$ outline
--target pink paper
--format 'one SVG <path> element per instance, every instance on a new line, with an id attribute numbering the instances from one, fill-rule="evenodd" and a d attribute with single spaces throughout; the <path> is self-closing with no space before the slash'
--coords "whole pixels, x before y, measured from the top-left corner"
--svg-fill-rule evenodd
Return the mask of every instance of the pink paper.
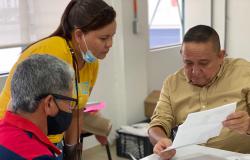
<path id="1" fill-rule="evenodd" d="M 104 102 L 96 102 L 98 103 L 88 104 L 87 104 L 85 109 L 84 112 L 93 112 L 98 111 L 102 109 L 106 106 Z"/>

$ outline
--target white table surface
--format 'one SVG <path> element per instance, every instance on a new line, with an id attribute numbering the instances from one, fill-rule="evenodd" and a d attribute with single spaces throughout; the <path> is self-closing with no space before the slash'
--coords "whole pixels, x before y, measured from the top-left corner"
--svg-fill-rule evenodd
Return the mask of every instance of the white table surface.
<path id="1" fill-rule="evenodd" d="M 244 154 L 222 150 L 208 147 L 197 145 L 191 145 L 189 146 L 183 147 L 176 150 L 176 155 L 171 159 L 174 160 L 221 160 L 225 159 L 228 160 L 241 160 L 241 158 Z M 151 155 L 140 160 L 160 160 L 159 156 L 154 154 Z"/>

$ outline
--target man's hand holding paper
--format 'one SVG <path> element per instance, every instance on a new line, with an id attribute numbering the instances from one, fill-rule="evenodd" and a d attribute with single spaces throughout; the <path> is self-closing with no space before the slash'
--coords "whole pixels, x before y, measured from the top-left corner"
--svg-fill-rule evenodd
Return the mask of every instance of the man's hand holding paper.
<path id="1" fill-rule="evenodd" d="M 225 121 L 223 123 L 224 127 L 228 127 L 230 129 L 234 130 L 240 134 L 250 134 L 250 121 L 249 114 L 245 111 L 239 111 L 234 113 L 233 113 L 228 116 L 227 117 Z"/>
<path id="2" fill-rule="evenodd" d="M 166 148 L 167 148 L 172 145 L 172 141 L 170 139 L 166 138 L 162 138 L 155 146 L 154 149 L 154 153 L 158 154 L 160 157 L 164 157 L 165 159 L 169 159 L 173 157 L 176 154 L 176 150 L 174 149 L 163 152 L 162 151 Z"/>
<path id="3" fill-rule="evenodd" d="M 223 122 L 228 116 L 229 115 L 235 111 L 236 107 L 236 103 L 230 103 L 232 104 L 227 104 L 213 109 L 199 112 L 192 113 L 188 115 L 186 120 L 183 124 L 179 126 L 178 131 L 172 145 L 164 150 L 165 151 L 193 144 L 198 144 L 205 143 L 208 139 L 219 135 L 221 130 L 223 127 Z"/>

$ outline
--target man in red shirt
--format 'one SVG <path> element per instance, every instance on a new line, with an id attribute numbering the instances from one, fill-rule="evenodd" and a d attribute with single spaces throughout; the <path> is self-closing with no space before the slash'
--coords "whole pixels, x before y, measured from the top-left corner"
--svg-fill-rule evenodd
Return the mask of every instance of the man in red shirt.
<path id="1" fill-rule="evenodd" d="M 11 103 L 13 110 L 11 111 L 7 111 L 4 118 L 0 121 L 0 160 L 21 159 L 34 159 L 38 160 L 45 159 L 56 159 L 56 155 L 61 153 L 49 140 L 46 135 L 53 134 L 58 134 L 64 132 L 70 124 L 72 119 L 72 110 L 76 105 L 77 100 L 72 98 L 72 81 L 74 78 L 74 72 L 72 68 L 60 60 L 52 56 L 46 55 L 41 55 L 33 55 L 23 61 L 18 65 L 11 82 L 11 97 L 12 99 Z"/>

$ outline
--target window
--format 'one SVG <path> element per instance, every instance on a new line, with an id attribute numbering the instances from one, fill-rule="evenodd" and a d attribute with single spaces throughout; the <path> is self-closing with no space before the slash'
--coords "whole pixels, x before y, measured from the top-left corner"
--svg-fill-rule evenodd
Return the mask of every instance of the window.
<path id="1" fill-rule="evenodd" d="M 17 60 L 20 55 L 22 48 L 23 47 L 12 47 L 14 48 L 10 48 L 0 49 L 0 75 L 8 74 L 8 73 L 14 64 Z"/>
<path id="2" fill-rule="evenodd" d="M 0 62 L 0 75 L 8 73 L 12 66 L 16 61 L 19 56 L 23 46 L 26 46 L 31 43 L 49 35 L 56 29 L 60 22 L 60 18 L 65 7 L 69 2 L 69 0 L 0 0 Z M 45 6 L 47 7 L 40 7 Z"/>
<path id="3" fill-rule="evenodd" d="M 183 0 L 148 0 L 149 26 L 149 39 L 150 47 L 151 49 L 156 48 L 164 47 L 168 46 L 177 45 L 181 43 L 183 34 Z"/>

